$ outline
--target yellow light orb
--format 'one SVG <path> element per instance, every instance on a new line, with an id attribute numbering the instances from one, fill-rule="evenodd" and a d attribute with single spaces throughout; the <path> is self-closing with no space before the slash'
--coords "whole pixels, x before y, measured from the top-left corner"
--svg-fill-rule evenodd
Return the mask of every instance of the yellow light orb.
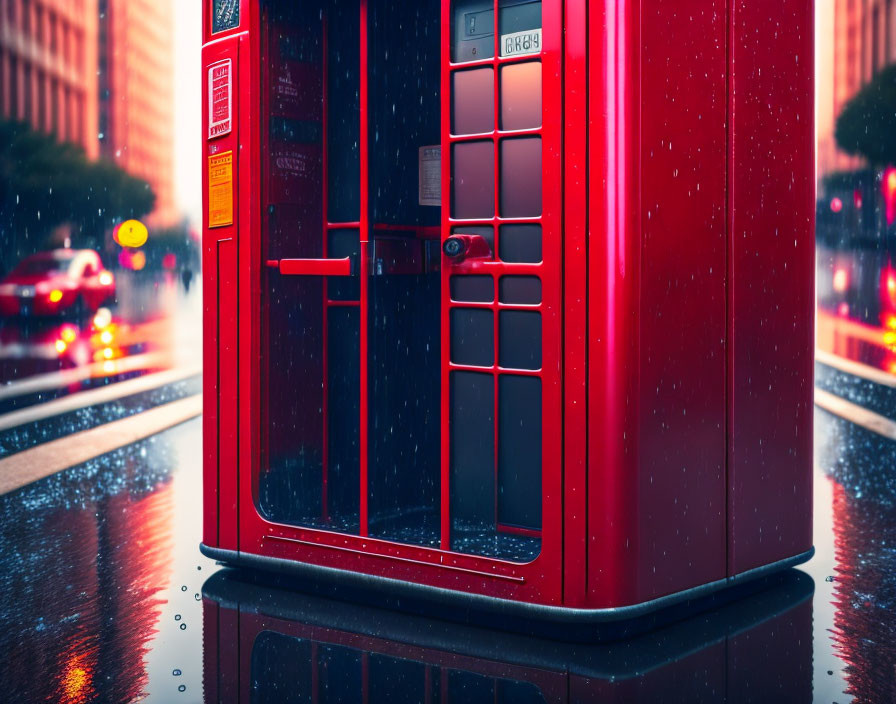
<path id="1" fill-rule="evenodd" d="M 134 248 L 141 247 L 148 240 L 148 231 L 145 225 L 137 220 L 127 220 L 118 225 L 113 232 L 113 238 L 120 246 Z"/>

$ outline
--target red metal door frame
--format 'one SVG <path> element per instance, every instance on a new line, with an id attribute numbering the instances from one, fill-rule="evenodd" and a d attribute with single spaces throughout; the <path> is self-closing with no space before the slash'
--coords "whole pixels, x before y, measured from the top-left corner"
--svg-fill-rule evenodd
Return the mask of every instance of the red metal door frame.
<path id="1" fill-rule="evenodd" d="M 238 548 L 238 469 L 247 448 L 237 440 L 239 426 L 249 428 L 252 420 L 238 403 L 250 385 L 252 371 L 239 356 L 245 337 L 253 333 L 252 326 L 238 324 L 241 319 L 249 320 L 253 312 L 245 302 L 253 293 L 245 265 L 251 241 L 245 234 L 250 232 L 256 205 L 256 194 L 251 190 L 252 176 L 258 172 L 258 164 L 253 159 L 240 159 L 245 147 L 258 141 L 252 126 L 255 118 L 252 104 L 236 87 L 250 85 L 253 80 L 251 34 L 238 28 L 211 37 L 211 15 L 203 16 L 204 36 L 209 40 L 203 48 L 203 64 L 206 69 L 229 60 L 231 67 L 232 130 L 209 141 L 205 129 L 209 122 L 209 81 L 203 81 L 203 165 L 211 156 L 233 152 L 233 223 L 210 230 L 208 212 L 203 215 L 206 238 L 203 249 L 203 307 L 206 321 L 214 321 L 210 331 L 207 327 L 203 353 L 205 406 L 203 415 L 204 475 L 203 535 L 206 543 L 233 550 Z M 203 190 L 209 193 L 209 170 L 203 167 Z M 244 17 L 251 12 L 244 0 L 241 7 Z M 217 403 L 210 407 L 208 399 L 215 399 Z"/>
<path id="2" fill-rule="evenodd" d="M 589 325 L 586 302 L 588 298 L 588 229 L 589 211 L 588 176 L 589 114 L 588 110 L 589 62 L 588 30 L 589 14 L 594 11 L 585 0 L 565 0 L 565 22 L 563 118 L 563 293 L 562 297 L 563 371 L 563 604 L 570 607 L 584 607 L 588 568 L 587 556 L 588 498 L 587 475 L 589 458 L 586 432 L 588 416 L 587 375 L 589 340 Z"/>
<path id="3" fill-rule="evenodd" d="M 449 506 L 450 438 L 446 430 L 450 412 L 450 372 L 457 370 L 492 373 L 494 377 L 495 463 L 497 472 L 499 399 L 498 384 L 502 369 L 499 364 L 499 311 L 514 308 L 500 303 L 498 282 L 503 274 L 537 275 L 542 281 L 543 301 L 538 308 L 542 314 L 543 358 L 541 370 L 533 372 L 514 370 L 513 375 L 539 377 L 542 381 L 542 498 L 543 504 L 541 553 L 529 566 L 535 568 L 529 578 L 541 578 L 543 591 L 535 600 L 558 603 L 562 600 L 563 561 L 562 556 L 563 508 L 562 462 L 563 418 L 562 385 L 562 306 L 563 188 L 552 185 L 563 181 L 562 140 L 563 111 L 549 106 L 563 106 L 563 2 L 542 3 L 544 46 L 542 57 L 542 124 L 541 128 L 504 132 L 500 130 L 500 70 L 503 66 L 530 60 L 531 56 L 501 57 L 499 31 L 494 32 L 495 44 L 492 58 L 452 65 L 450 50 L 451 2 L 442 2 L 442 192 L 443 196 L 442 219 L 443 240 L 460 226 L 493 226 L 495 261 L 470 260 L 459 264 L 450 264 L 443 257 L 442 276 L 442 461 L 442 549 L 448 551 L 451 527 L 449 513 L 444 507 Z M 516 136 L 539 136 L 542 140 L 542 216 L 535 218 L 501 218 L 500 213 L 500 144 L 504 133 Z M 463 142 L 482 141 L 484 137 L 494 142 L 494 218 L 471 221 L 452 218 L 450 203 L 452 184 L 452 146 Z M 492 135 L 455 136 L 451 134 L 452 76 L 455 70 L 468 70 L 477 67 L 493 68 L 496 130 Z M 450 311 L 459 307 L 492 309 L 495 363 L 491 369 L 454 364 L 450 359 Z M 497 261 L 501 224 L 538 223 L 542 226 L 543 263 L 539 264 L 513 264 Z M 472 273 L 491 275 L 495 294 L 492 304 L 453 303 L 449 289 L 451 275 Z M 499 22 L 500 2 L 494 1 L 494 19 Z"/>
<path id="4" fill-rule="evenodd" d="M 543 522 L 541 554 L 532 562 L 523 564 L 445 550 L 450 529 L 446 438 L 442 450 L 442 550 L 372 539 L 366 536 L 367 393 L 367 263 L 369 234 L 368 183 L 366 32 L 361 31 L 361 211 L 358 223 L 327 223 L 324 210 L 325 232 L 333 228 L 357 228 L 360 233 L 360 294 L 361 415 L 360 420 L 361 535 L 343 534 L 270 522 L 261 517 L 256 508 L 257 480 L 263 431 L 259 422 L 261 379 L 257 351 L 263 335 L 258 304 L 262 271 L 268 262 L 261 262 L 260 201 L 256 185 L 265 181 L 257 158 L 252 160 L 248 183 L 241 182 L 240 199 L 252 218 L 240 239 L 239 354 L 240 421 L 238 530 L 240 551 L 526 601 L 554 604 L 580 603 L 584 588 L 584 568 L 573 570 L 567 590 L 563 586 L 564 547 L 563 542 L 563 353 L 562 320 L 564 239 L 563 232 L 564 197 L 563 110 L 549 107 L 563 105 L 565 90 L 584 90 L 583 47 L 580 42 L 576 78 L 570 87 L 564 87 L 563 34 L 565 4 L 559 0 L 543 5 L 544 48 L 541 56 L 543 80 L 543 120 L 541 128 L 513 134 L 540 135 L 543 148 L 543 212 L 542 216 L 544 265 L 491 263 L 496 283 L 501 274 L 537 272 L 543 282 L 543 369 L 537 373 L 543 384 Z M 251 60 L 242 63 L 253 68 L 259 75 L 241 75 L 243 82 L 241 120 L 246 129 L 243 140 L 250 153 L 260 154 L 263 119 L 256 119 L 247 107 L 262 104 L 263 87 L 258 89 L 262 63 L 261 15 L 257 1 L 243 8 L 250 14 Z M 442 238 L 447 237 L 457 222 L 451 219 L 447 196 L 450 192 L 450 144 L 458 140 L 450 135 L 450 2 L 443 0 L 441 36 L 443 153 L 442 180 Z M 444 351 L 449 302 L 447 269 L 443 264 L 442 291 L 443 369 L 453 368 Z M 577 210 L 576 243 L 566 251 L 567 262 L 579 256 L 584 240 L 584 208 Z M 497 32 L 495 58 L 462 66 L 489 65 L 494 68 L 497 106 L 499 68 L 517 59 L 499 56 Z M 584 534 L 570 537 L 576 554 L 584 553 Z M 316 263 L 277 263 L 280 268 L 295 266 L 307 274 Z M 584 266 L 577 265 L 574 285 L 584 287 Z M 493 226 L 513 222 L 498 216 L 498 186 L 496 177 L 496 213 Z M 574 12 L 584 13 L 582 0 L 568 0 Z M 367 1 L 360 2 L 362 28 L 366 27 Z M 330 274 L 343 263 L 319 262 Z M 581 397 L 583 391 L 574 377 L 569 389 Z M 583 513 L 577 513 L 574 525 L 582 533 Z M 496 152 L 503 133 L 497 130 L 492 136 Z M 579 474 L 583 475 L 584 451 L 578 451 Z M 585 115 L 580 105 L 573 117 L 581 124 Z M 577 498 L 584 494 L 584 476 L 579 477 Z M 580 349 L 584 343 L 583 328 L 575 333 Z M 447 374 L 442 374 L 443 396 L 447 391 Z M 500 370 L 496 359 L 494 371 L 496 385 Z M 572 556 L 576 565 L 584 564 L 584 558 Z M 503 307 L 495 296 L 494 311 Z M 500 4 L 495 0 L 495 18 Z"/>

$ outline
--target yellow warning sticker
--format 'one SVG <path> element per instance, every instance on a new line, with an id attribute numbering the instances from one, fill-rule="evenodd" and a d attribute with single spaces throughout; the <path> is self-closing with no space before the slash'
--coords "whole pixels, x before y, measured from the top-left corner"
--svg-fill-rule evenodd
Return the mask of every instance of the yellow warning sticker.
<path id="1" fill-rule="evenodd" d="M 223 153 L 209 156 L 208 191 L 209 228 L 233 225 L 233 151 L 228 151 Z"/>

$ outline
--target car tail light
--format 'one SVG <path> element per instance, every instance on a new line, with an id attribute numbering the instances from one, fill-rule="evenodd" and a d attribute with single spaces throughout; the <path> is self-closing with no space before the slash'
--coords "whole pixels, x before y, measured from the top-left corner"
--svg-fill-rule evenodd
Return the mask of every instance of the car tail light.
<path id="1" fill-rule="evenodd" d="M 64 325 L 60 330 L 60 339 L 67 344 L 71 344 L 77 337 L 77 330 L 74 326 L 70 325 Z"/>
<path id="2" fill-rule="evenodd" d="M 837 268 L 834 272 L 832 285 L 834 290 L 839 293 L 842 293 L 846 291 L 849 283 L 849 279 L 847 270 L 843 268 Z"/>
<path id="3" fill-rule="evenodd" d="M 890 268 L 886 271 L 885 276 L 884 289 L 891 305 L 896 306 L 896 269 Z"/>
<path id="4" fill-rule="evenodd" d="M 103 307 L 98 309 L 93 319 L 93 324 L 98 330 L 102 330 L 110 325 L 112 321 L 112 316 L 111 311 L 107 308 Z"/>
<path id="5" fill-rule="evenodd" d="M 886 170 L 883 175 L 883 188 L 886 211 L 886 220 L 888 225 L 892 225 L 896 219 L 896 168 L 891 167 Z"/>

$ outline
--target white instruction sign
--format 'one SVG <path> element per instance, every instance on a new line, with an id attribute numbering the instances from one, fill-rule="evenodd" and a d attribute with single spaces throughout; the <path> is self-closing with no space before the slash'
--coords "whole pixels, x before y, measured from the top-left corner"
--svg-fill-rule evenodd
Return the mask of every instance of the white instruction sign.
<path id="1" fill-rule="evenodd" d="M 208 95 L 209 99 L 208 116 L 208 140 L 230 133 L 232 129 L 232 61 L 228 58 L 226 61 L 213 65 L 208 70 Z"/>
<path id="2" fill-rule="evenodd" d="M 441 145 L 436 145 L 419 147 L 419 178 L 418 182 L 419 200 L 419 206 L 441 206 Z"/>

